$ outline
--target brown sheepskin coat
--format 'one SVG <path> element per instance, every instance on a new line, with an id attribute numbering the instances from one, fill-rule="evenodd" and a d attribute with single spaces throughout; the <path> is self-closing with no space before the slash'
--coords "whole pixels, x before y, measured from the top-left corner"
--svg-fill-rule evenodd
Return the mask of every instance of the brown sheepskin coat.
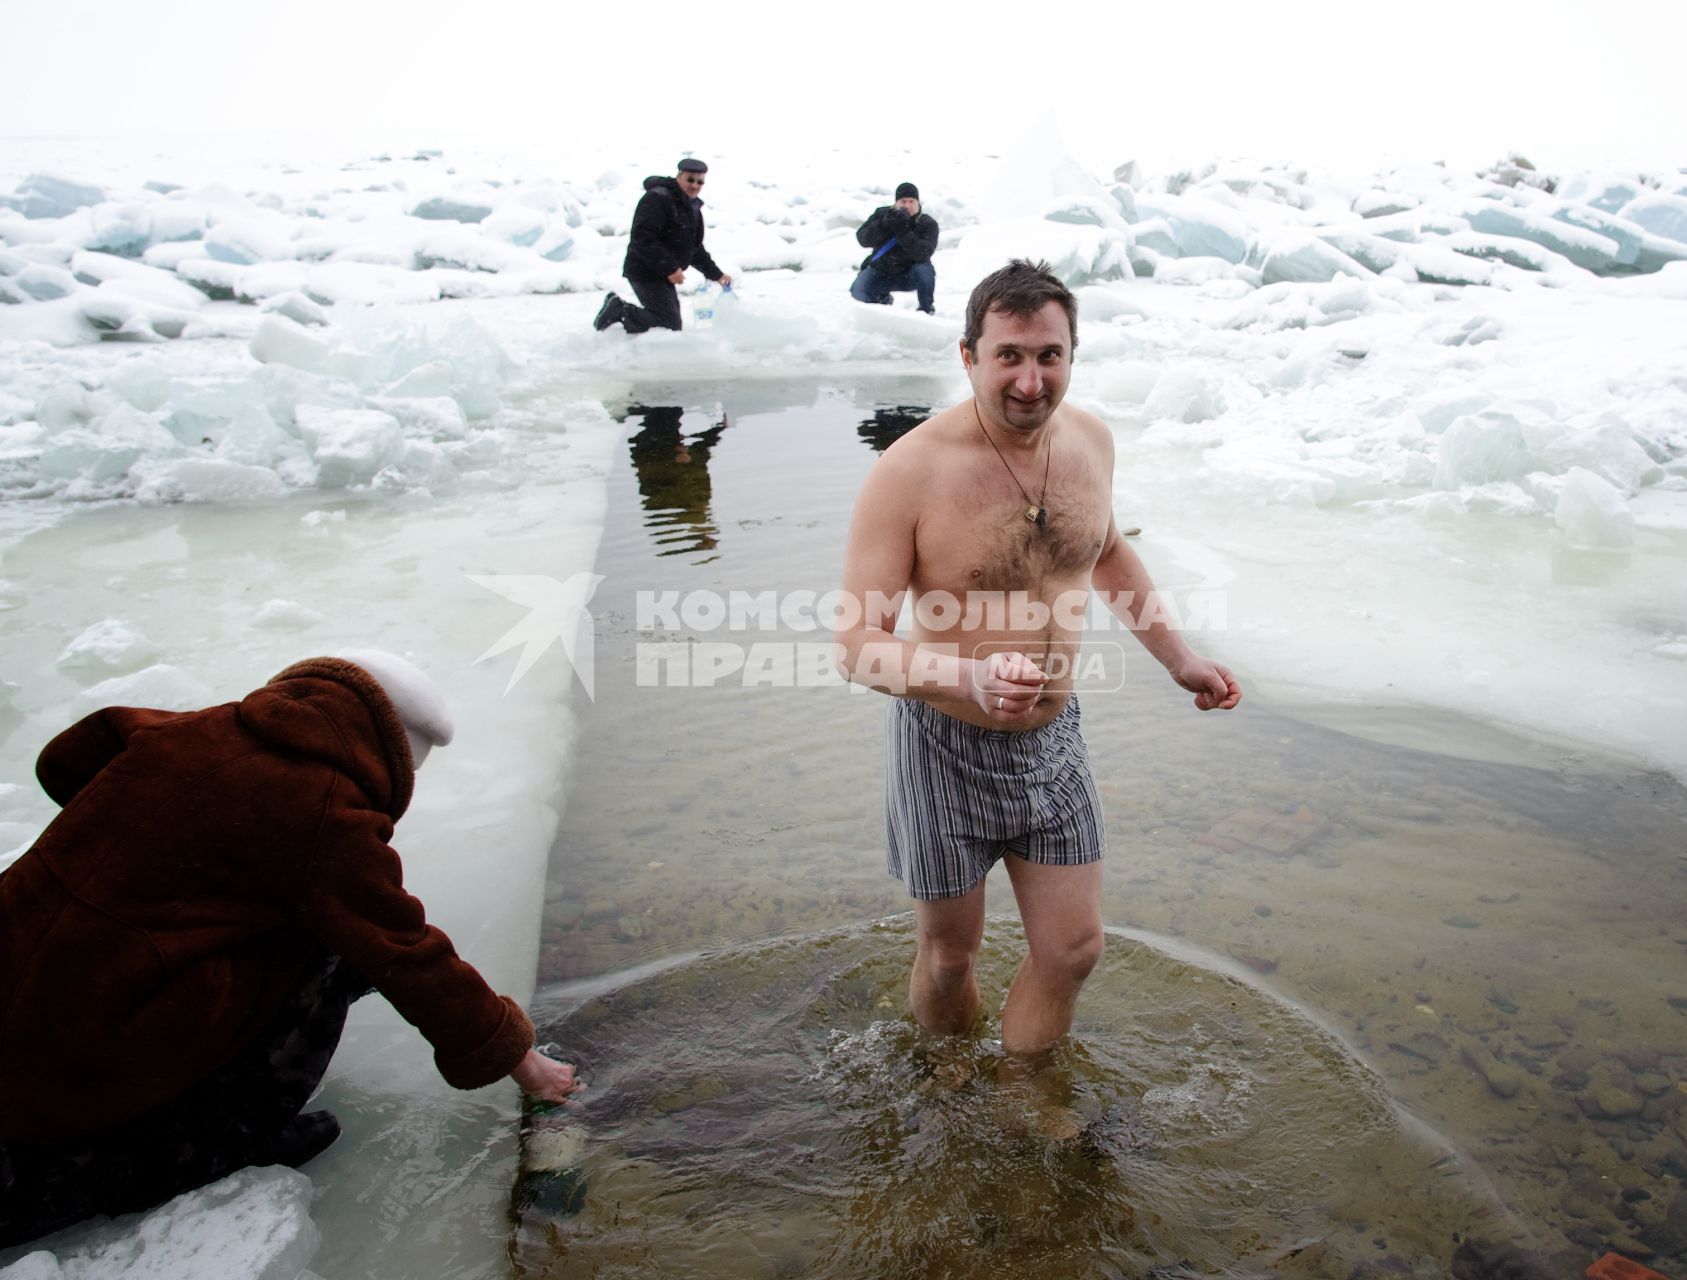
<path id="1" fill-rule="evenodd" d="M 379 683 L 350 661 L 317 658 L 293 665 L 241 701 L 188 713 L 117 707 L 91 714 L 52 740 L 38 758 L 37 778 L 63 811 L 28 852 L 0 875 L 0 1139 L 50 1143 L 110 1127 L 175 1096 L 232 1057 L 272 1017 L 321 948 L 343 955 L 430 1041 L 442 1077 L 459 1089 L 484 1086 L 511 1072 L 532 1044 L 532 1025 L 516 1003 L 493 992 L 403 888 L 400 858 L 387 844 L 411 797 L 415 770 L 401 721 Z"/>

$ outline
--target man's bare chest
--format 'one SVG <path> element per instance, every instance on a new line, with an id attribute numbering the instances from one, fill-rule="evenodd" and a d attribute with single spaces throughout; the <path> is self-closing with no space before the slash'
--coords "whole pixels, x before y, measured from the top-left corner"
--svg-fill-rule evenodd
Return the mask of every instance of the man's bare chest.
<path id="1" fill-rule="evenodd" d="M 917 590 L 1037 591 L 1046 584 L 1087 578 L 1099 555 L 1109 525 L 1111 484 L 1083 465 L 1070 465 L 1050 474 L 1047 492 L 1023 492 L 1010 475 L 974 467 L 932 485 L 917 525 L 913 584 Z M 1046 514 L 1042 526 L 1027 518 L 1040 499 Z"/>

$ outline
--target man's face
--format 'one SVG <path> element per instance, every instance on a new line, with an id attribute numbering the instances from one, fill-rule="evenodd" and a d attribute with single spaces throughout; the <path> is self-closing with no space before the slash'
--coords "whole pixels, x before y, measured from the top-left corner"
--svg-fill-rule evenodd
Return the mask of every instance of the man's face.
<path id="1" fill-rule="evenodd" d="M 1051 301 L 1031 317 L 1019 317 L 994 309 L 986 314 L 974 354 L 961 344 L 963 363 L 982 415 L 998 426 L 1028 432 L 1045 424 L 1065 396 L 1071 369 L 1071 329 L 1066 313 L 1058 302 Z"/>
<path id="2" fill-rule="evenodd" d="M 689 197 L 697 197 L 705 184 L 705 174 L 688 171 L 682 171 L 677 174 L 677 181 L 683 192 Z"/>
<path id="3" fill-rule="evenodd" d="M 895 207 L 908 213 L 913 217 L 920 212 L 920 203 L 918 199 L 913 197 L 903 197 L 895 201 Z"/>

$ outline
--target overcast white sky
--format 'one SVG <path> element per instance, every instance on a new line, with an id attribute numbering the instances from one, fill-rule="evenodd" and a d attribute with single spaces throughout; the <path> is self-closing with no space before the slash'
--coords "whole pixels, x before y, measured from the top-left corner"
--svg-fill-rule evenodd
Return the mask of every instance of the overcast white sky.
<path id="1" fill-rule="evenodd" d="M 342 134 L 350 145 L 500 147 L 546 140 L 560 157 L 605 142 L 664 161 L 677 152 L 953 147 L 971 153 L 1011 144 L 1052 110 L 1068 152 L 1100 172 L 1134 156 L 1149 164 L 1230 157 L 1371 166 L 1393 159 L 1481 163 L 1516 148 L 1548 169 L 1595 163 L 1687 166 L 1687 4 L 1680 0 L 1415 0 L 1410 4 L 1299 0 L 974 4 L 953 0 L 812 6 L 708 0 L 406 0 L 154 0 L 0 0 L 0 136 L 305 132 Z"/>

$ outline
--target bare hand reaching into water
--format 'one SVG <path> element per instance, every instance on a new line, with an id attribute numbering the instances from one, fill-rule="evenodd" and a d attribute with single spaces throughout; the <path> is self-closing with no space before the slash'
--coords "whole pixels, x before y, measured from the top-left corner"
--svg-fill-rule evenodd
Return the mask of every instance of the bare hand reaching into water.
<path id="1" fill-rule="evenodd" d="M 510 1075 L 526 1093 L 548 1102 L 561 1103 L 588 1086 L 576 1079 L 574 1065 L 553 1059 L 531 1049 Z"/>
<path id="2" fill-rule="evenodd" d="M 1168 669 L 1177 684 L 1196 695 L 1194 705 L 1198 710 L 1231 709 L 1237 705 L 1241 697 L 1239 685 L 1230 671 L 1216 662 L 1191 654 L 1185 661 Z"/>
<path id="3" fill-rule="evenodd" d="M 988 658 L 972 661 L 968 675 L 972 701 L 987 713 L 993 720 L 1010 721 L 1034 708 L 1044 685 L 1050 677 L 1022 653 L 1011 651 L 992 654 Z"/>

